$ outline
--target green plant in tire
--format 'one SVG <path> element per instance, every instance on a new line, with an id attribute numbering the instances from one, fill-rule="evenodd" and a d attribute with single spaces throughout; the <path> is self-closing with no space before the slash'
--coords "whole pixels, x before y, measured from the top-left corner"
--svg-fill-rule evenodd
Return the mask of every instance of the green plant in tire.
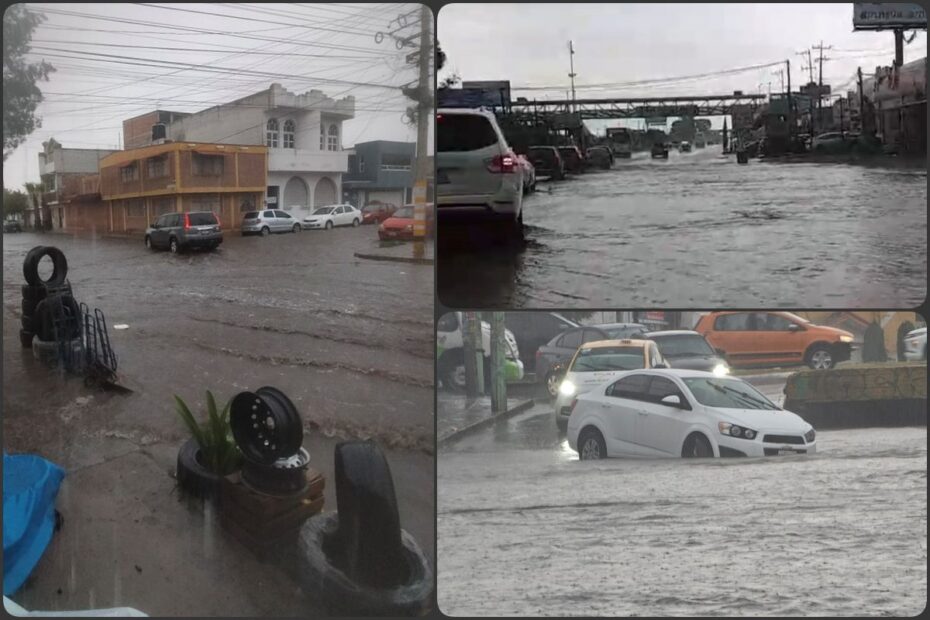
<path id="1" fill-rule="evenodd" d="M 218 408 L 215 399 L 211 391 L 206 390 L 207 410 L 207 420 L 199 424 L 185 402 L 179 396 L 175 395 L 176 407 L 177 412 L 200 447 L 203 466 L 207 467 L 212 473 L 219 475 L 227 475 L 235 471 L 240 467 L 242 456 L 233 438 L 229 421 L 229 416 L 231 400 L 227 402 L 221 412 Z"/>

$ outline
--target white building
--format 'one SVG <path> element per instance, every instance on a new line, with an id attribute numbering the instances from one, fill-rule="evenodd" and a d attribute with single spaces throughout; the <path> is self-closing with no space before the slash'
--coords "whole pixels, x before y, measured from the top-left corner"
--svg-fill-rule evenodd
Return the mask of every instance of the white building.
<path id="1" fill-rule="evenodd" d="M 348 155 L 342 148 L 342 124 L 355 116 L 355 101 L 352 95 L 336 101 L 315 89 L 302 94 L 291 93 L 276 82 L 267 89 L 240 99 L 172 120 L 166 129 L 166 139 L 178 141 L 238 144 L 263 144 L 269 147 L 266 204 L 287 210 L 296 207 L 320 206 L 339 202 L 342 195 L 342 175 L 348 170 Z"/>

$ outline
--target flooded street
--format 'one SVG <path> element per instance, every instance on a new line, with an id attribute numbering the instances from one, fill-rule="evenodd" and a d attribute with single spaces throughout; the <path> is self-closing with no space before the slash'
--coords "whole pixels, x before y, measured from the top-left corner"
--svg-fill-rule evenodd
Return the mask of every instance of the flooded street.
<path id="1" fill-rule="evenodd" d="M 826 307 L 913 306 L 925 298 L 927 221 L 927 176 L 925 167 L 874 167 L 821 163 L 766 163 L 755 160 L 740 166 L 717 145 L 689 153 L 670 152 L 669 160 L 651 160 L 648 153 L 636 153 L 631 160 L 617 160 L 610 171 L 592 171 L 558 183 L 539 182 L 537 193 L 524 198 L 525 245 L 517 248 L 492 247 L 474 230 L 441 228 L 438 279 L 440 301 L 450 307 L 557 307 L 569 304 L 628 306 Z"/>
<path id="2" fill-rule="evenodd" d="M 438 605 L 447 615 L 649 615 L 786 615 L 917 615 L 927 602 L 927 440 L 925 427 L 826 431 L 818 434 L 818 453 L 811 457 L 773 457 L 762 459 L 580 461 L 554 427 L 550 406 L 541 405 L 440 451 L 438 462 Z"/>

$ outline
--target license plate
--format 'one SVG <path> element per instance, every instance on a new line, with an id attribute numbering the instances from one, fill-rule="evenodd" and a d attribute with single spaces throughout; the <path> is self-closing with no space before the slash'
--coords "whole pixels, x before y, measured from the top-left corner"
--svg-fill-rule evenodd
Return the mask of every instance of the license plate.
<path id="1" fill-rule="evenodd" d="M 448 176 L 447 171 L 442 169 L 437 169 L 437 184 L 446 184 L 450 183 Z"/>

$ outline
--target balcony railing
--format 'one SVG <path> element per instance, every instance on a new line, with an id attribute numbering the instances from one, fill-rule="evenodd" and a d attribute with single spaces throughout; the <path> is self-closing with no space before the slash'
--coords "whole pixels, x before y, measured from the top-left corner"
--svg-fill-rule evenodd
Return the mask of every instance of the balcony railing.
<path id="1" fill-rule="evenodd" d="M 326 151 L 295 149 L 272 148 L 268 150 L 269 155 L 268 166 L 269 172 L 324 172 L 343 173 L 348 171 L 348 153 L 341 151 Z"/>

